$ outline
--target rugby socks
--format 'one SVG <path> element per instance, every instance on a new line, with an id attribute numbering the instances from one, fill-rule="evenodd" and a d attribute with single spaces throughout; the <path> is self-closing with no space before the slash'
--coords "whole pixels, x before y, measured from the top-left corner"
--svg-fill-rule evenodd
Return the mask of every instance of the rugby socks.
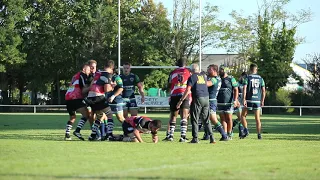
<path id="1" fill-rule="evenodd" d="M 239 126 L 239 130 L 240 132 L 244 132 L 244 128 L 242 124 L 240 122 Z"/>
<path id="2" fill-rule="evenodd" d="M 187 126 L 188 126 L 187 121 L 186 119 L 182 119 L 180 123 L 181 135 L 181 137 L 185 139 L 186 138 Z"/>
<path id="3" fill-rule="evenodd" d="M 75 131 L 78 132 L 80 132 L 87 120 L 87 118 L 83 117 L 82 116 L 79 122 Z"/>
<path id="4" fill-rule="evenodd" d="M 218 120 L 218 123 L 214 126 L 214 130 L 215 129 L 221 134 L 222 138 L 227 138 L 227 136 L 220 122 Z"/>
<path id="5" fill-rule="evenodd" d="M 234 127 L 241 122 L 240 121 L 237 117 L 237 119 L 233 121 L 233 127 Z"/>
<path id="6" fill-rule="evenodd" d="M 70 134 L 71 128 L 72 130 L 72 124 L 74 124 L 70 121 L 68 121 L 66 127 L 66 134 Z"/>
<path id="7" fill-rule="evenodd" d="M 173 137 L 175 129 L 176 123 L 177 122 L 171 122 L 170 125 L 169 136 L 172 137 Z"/>
<path id="8" fill-rule="evenodd" d="M 92 131 L 91 136 L 93 137 L 97 137 L 95 136 L 99 133 L 98 130 L 99 132 L 99 127 L 101 123 L 99 120 L 95 120 L 93 126 L 92 127 Z"/>
<path id="9" fill-rule="evenodd" d="M 99 129 L 100 129 L 101 137 L 103 140 L 106 135 L 105 127 L 105 123 L 103 122 L 101 122 L 100 125 Z"/>
<path id="10" fill-rule="evenodd" d="M 107 130 L 107 136 L 113 136 L 113 134 L 114 122 L 112 118 L 108 118 L 106 126 L 107 128 L 106 132 Z"/>

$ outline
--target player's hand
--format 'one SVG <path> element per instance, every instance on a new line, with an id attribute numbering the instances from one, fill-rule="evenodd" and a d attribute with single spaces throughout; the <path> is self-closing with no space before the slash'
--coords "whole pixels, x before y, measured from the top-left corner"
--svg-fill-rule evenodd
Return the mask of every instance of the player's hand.
<path id="1" fill-rule="evenodd" d="M 115 82 L 111 82 L 111 86 L 114 88 L 117 84 Z"/>
<path id="2" fill-rule="evenodd" d="M 264 100 L 262 100 L 261 103 L 261 107 L 265 106 L 264 105 Z"/>
<path id="3" fill-rule="evenodd" d="M 177 110 L 178 108 L 179 110 L 182 103 L 181 99 L 177 104 L 176 106 Z"/>
<path id="4" fill-rule="evenodd" d="M 240 104 L 238 100 L 234 101 L 234 107 L 240 107 Z"/>
<path id="5" fill-rule="evenodd" d="M 158 136 L 154 136 L 152 140 L 153 140 L 154 143 L 157 143 L 158 141 Z"/>
<path id="6" fill-rule="evenodd" d="M 109 101 L 110 103 L 114 101 L 115 97 L 113 94 L 109 99 Z"/>
<path id="7" fill-rule="evenodd" d="M 244 107 L 247 107 L 247 101 L 245 99 L 243 102 Z"/>
<path id="8" fill-rule="evenodd" d="M 143 96 L 141 96 L 141 104 L 144 104 L 145 100 L 145 97 Z"/>

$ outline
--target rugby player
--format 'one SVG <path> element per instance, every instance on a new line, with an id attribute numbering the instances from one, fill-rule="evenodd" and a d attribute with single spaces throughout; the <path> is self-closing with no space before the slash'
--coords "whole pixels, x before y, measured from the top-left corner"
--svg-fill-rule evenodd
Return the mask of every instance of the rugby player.
<path id="1" fill-rule="evenodd" d="M 114 123 L 112 114 L 115 114 L 118 120 L 119 120 L 122 124 L 125 119 L 123 115 L 123 107 L 125 104 L 122 97 L 123 88 L 123 84 L 122 80 L 119 75 L 115 74 L 114 74 L 112 78 L 112 82 L 114 83 L 114 89 L 112 92 L 108 93 L 108 99 L 111 110 L 112 113 L 108 113 L 107 116 L 107 122 L 105 122 L 106 126 L 106 131 L 107 139 L 112 140 L 114 139 L 113 133 Z"/>
<path id="2" fill-rule="evenodd" d="M 243 102 L 244 108 L 242 112 L 241 118 L 241 122 L 243 125 L 244 129 L 244 133 L 242 137 L 240 138 L 246 138 L 249 134 L 249 132 L 247 126 L 246 116 L 248 112 L 248 110 L 253 110 L 254 112 L 256 122 L 256 126 L 257 134 L 258 139 L 262 139 L 261 132 L 260 110 L 264 105 L 264 102 L 266 94 L 265 87 L 265 83 L 263 79 L 260 75 L 257 74 L 258 68 L 259 67 L 255 64 L 251 64 L 250 67 L 250 73 L 244 81 Z"/>
<path id="3" fill-rule="evenodd" d="M 85 96 L 86 98 L 88 94 L 87 94 L 90 89 L 91 85 L 93 84 L 94 76 L 96 72 L 97 61 L 93 60 L 89 60 L 88 63 L 90 67 L 90 73 L 88 77 L 86 83 L 85 81 L 86 86 L 84 87 L 85 89 Z M 72 133 L 81 140 L 84 140 L 80 132 L 83 127 L 87 121 L 88 120 L 81 119 L 78 123 L 76 130 Z M 92 127 L 94 119 L 94 114 L 93 114 L 90 106 L 88 104 L 87 106 L 89 115 L 87 116 L 90 118 L 88 118 L 90 125 L 90 127 Z"/>
<path id="4" fill-rule="evenodd" d="M 213 64 L 211 64 L 210 66 L 209 64 L 207 71 L 208 75 L 208 79 L 207 83 L 209 94 L 210 116 L 210 120 L 215 129 L 220 133 L 222 137 L 221 137 L 220 141 L 226 141 L 229 139 L 228 138 L 221 124 L 218 120 L 216 115 L 217 107 L 217 97 L 219 90 L 221 87 L 221 79 L 218 75 L 218 66 Z M 203 139 L 205 140 L 210 138 L 207 138 L 207 134 L 206 131 Z"/>
<path id="5" fill-rule="evenodd" d="M 90 74 L 90 69 L 89 64 L 84 64 L 82 67 L 82 71 L 77 73 L 74 75 L 67 91 L 65 95 L 66 104 L 68 113 L 69 113 L 69 121 L 67 122 L 65 136 L 65 140 L 71 140 L 70 133 L 72 126 L 75 121 L 76 117 L 76 111 L 78 111 L 82 114 L 81 121 L 87 121 L 88 115 L 88 111 L 86 105 L 84 101 L 84 94 L 86 93 L 84 90 L 85 83 L 89 74 Z"/>
<path id="6" fill-rule="evenodd" d="M 168 86 L 166 87 L 170 87 L 171 92 L 170 93 L 170 118 L 168 124 L 167 134 L 165 139 L 163 140 L 168 141 L 173 141 L 173 137 L 175 129 L 177 116 L 180 112 L 180 116 L 181 120 L 180 123 L 181 137 L 179 141 L 181 142 L 185 142 L 186 140 L 186 135 L 188 123 L 187 118 L 188 120 L 188 118 L 191 99 L 190 93 L 183 101 L 180 107 L 180 109 L 177 108 L 177 104 L 181 98 L 186 89 L 188 79 L 191 75 L 190 69 L 186 68 L 186 64 L 187 58 L 183 57 L 178 60 L 177 64 L 179 67 L 171 72 L 168 81 Z"/>
<path id="7" fill-rule="evenodd" d="M 96 115 L 96 119 L 92 127 L 92 131 L 90 136 L 89 139 L 91 141 L 97 140 L 101 140 L 101 138 L 97 135 L 99 132 L 99 128 L 101 124 L 106 117 L 105 111 L 106 112 L 108 112 L 110 108 L 107 100 L 105 94 L 112 91 L 113 89 L 112 84 L 111 86 L 112 81 L 112 77 L 114 66 L 114 61 L 110 60 L 108 60 L 104 67 L 104 71 L 100 71 L 95 74 L 94 78 L 94 82 L 90 89 L 86 102 L 91 106 L 92 110 L 92 112 Z"/>
<path id="8" fill-rule="evenodd" d="M 235 106 L 234 113 L 236 113 L 237 117 L 238 118 L 233 121 L 233 128 L 237 125 L 238 125 L 239 133 L 239 137 L 243 136 L 243 131 L 244 129 L 242 124 L 241 123 L 241 116 L 243 105 L 243 98 L 242 100 L 243 94 L 243 84 L 245 77 L 246 79 L 247 73 L 243 71 L 239 79 L 238 84 L 238 88 L 239 94 L 238 101 L 239 103 L 236 108 Z"/>
<path id="9" fill-rule="evenodd" d="M 152 132 L 151 133 L 153 142 L 156 143 L 158 142 L 158 138 L 157 133 L 159 129 L 160 129 L 162 124 L 160 120 L 153 120 L 147 117 L 141 116 L 132 116 L 127 118 L 126 118 L 124 122 L 122 123 L 123 133 L 124 134 L 123 141 L 126 142 L 138 142 L 142 143 L 144 142 L 141 137 L 140 133 Z"/>
<path id="10" fill-rule="evenodd" d="M 135 91 L 135 86 L 137 86 L 140 94 L 141 96 L 141 104 L 143 104 L 145 100 L 143 87 L 143 83 L 141 82 L 139 77 L 131 72 L 131 64 L 129 63 L 124 63 L 123 68 L 123 74 L 120 75 L 121 78 L 123 82 L 123 87 L 124 89 L 122 95 L 124 102 L 125 100 L 126 105 L 123 109 L 123 114 L 126 119 L 128 116 L 128 111 L 130 111 L 131 116 L 137 116 L 138 112 L 138 108 L 134 93 Z"/>
<path id="11" fill-rule="evenodd" d="M 218 94 L 217 98 L 217 102 L 220 119 L 221 122 L 223 126 L 225 132 L 227 132 L 228 139 L 231 140 L 232 138 L 232 129 L 233 125 L 232 116 L 234 108 L 234 107 L 238 106 L 239 102 L 238 101 L 238 84 L 234 77 L 227 74 L 227 70 L 224 66 L 220 66 L 219 71 L 219 75 L 221 79 L 221 87 Z"/>

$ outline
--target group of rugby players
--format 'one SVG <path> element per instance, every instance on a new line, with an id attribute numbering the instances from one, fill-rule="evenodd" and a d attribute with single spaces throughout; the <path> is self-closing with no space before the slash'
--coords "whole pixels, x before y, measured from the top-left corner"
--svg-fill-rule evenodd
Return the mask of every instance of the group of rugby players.
<path id="1" fill-rule="evenodd" d="M 186 134 L 188 125 L 189 114 L 191 114 L 192 133 L 193 137 L 191 143 L 198 143 L 198 139 L 197 134 L 203 122 L 205 126 L 203 140 L 210 140 L 210 143 L 215 143 L 212 132 L 214 130 L 218 131 L 221 135 L 221 141 L 227 141 L 232 139 L 233 135 L 233 129 L 238 123 L 239 133 L 241 140 L 249 135 L 246 118 L 248 110 L 253 110 L 255 114 L 256 124 L 258 139 L 262 139 L 261 135 L 260 108 L 264 105 L 265 93 L 265 86 L 263 78 L 257 74 L 257 65 L 253 64 L 250 65 L 250 73 L 243 72 L 238 82 L 233 76 L 227 74 L 228 70 L 223 66 L 219 66 L 213 64 L 209 65 L 206 72 L 200 73 L 198 65 L 193 64 L 191 69 L 186 66 L 187 58 L 180 58 L 177 62 L 178 68 L 171 72 L 168 81 L 168 86 L 171 92 L 169 101 L 170 107 L 170 119 L 168 125 L 166 137 L 163 141 L 173 141 L 177 117 L 179 113 L 181 118 L 180 124 L 181 136 L 179 142 L 187 142 Z M 161 127 L 161 120 L 153 120 L 147 117 L 137 115 L 138 109 L 134 93 L 136 85 L 141 96 L 141 103 L 144 103 L 144 98 L 143 85 L 138 76 L 131 72 L 131 64 L 126 62 L 123 66 L 123 74 L 118 75 L 114 71 L 114 61 L 110 60 L 106 63 L 102 71 L 96 71 L 97 61 L 91 60 L 82 66 L 82 70 L 73 76 L 70 86 L 65 96 L 67 108 L 70 118 L 66 126 L 65 140 L 71 140 L 70 132 L 75 121 L 76 117 L 76 111 L 80 112 L 82 116 L 73 134 L 80 139 L 84 140 L 80 132 L 86 121 L 89 121 L 91 129 L 90 141 L 98 141 L 102 140 L 117 141 L 143 142 L 140 133 L 148 132 L 152 134 L 152 139 L 154 143 L 158 142 L 157 132 Z M 113 133 L 114 124 L 112 114 L 116 114 L 117 119 L 122 123 L 123 136 L 115 136 Z M 208 106 L 204 113 L 194 109 L 205 109 L 201 107 L 193 106 L 198 100 L 207 101 Z M 233 121 L 232 118 L 233 113 L 236 113 L 238 118 Z M 197 93 L 208 94 L 208 96 L 200 97 Z M 196 75 L 202 79 L 193 79 L 192 74 Z M 219 111 L 220 121 L 218 121 L 216 114 Z M 128 116 L 128 110 L 132 116 Z"/>
<path id="2" fill-rule="evenodd" d="M 238 82 L 234 77 L 227 74 L 228 69 L 223 66 L 219 66 L 213 64 L 209 65 L 206 72 L 200 72 L 197 64 L 192 64 L 189 69 L 186 66 L 186 58 L 181 58 L 176 64 L 180 67 L 171 72 L 168 82 L 171 90 L 170 103 L 170 119 L 168 125 L 166 137 L 163 141 L 173 141 L 173 137 L 175 129 L 177 117 L 179 113 L 181 118 L 180 124 L 181 136 L 179 142 L 187 142 L 186 135 L 189 113 L 191 117 L 192 131 L 193 139 L 189 142 L 194 143 L 199 143 L 198 132 L 204 122 L 205 127 L 204 130 L 205 132 L 202 140 L 210 140 L 210 143 L 215 143 L 212 132 L 213 130 L 217 130 L 221 135 L 221 141 L 227 141 L 232 139 L 233 135 L 233 129 L 238 123 L 239 133 L 239 137 L 242 139 L 248 136 L 249 132 L 247 126 L 246 116 L 249 110 L 253 110 L 255 114 L 256 124 L 258 139 L 262 139 L 261 135 L 260 108 L 264 105 L 265 93 L 265 86 L 263 78 L 257 74 L 257 65 L 253 64 L 250 65 L 250 74 L 243 72 Z M 233 121 L 232 118 L 233 113 L 236 113 L 238 118 Z M 219 122 L 215 113 L 219 112 L 220 120 Z M 192 74 L 196 75 L 193 78 Z"/>
<path id="3" fill-rule="evenodd" d="M 137 116 L 138 109 L 134 93 L 136 85 L 138 87 L 141 97 L 141 103 L 144 103 L 144 98 L 143 85 L 138 76 L 130 72 L 131 70 L 131 63 L 124 63 L 123 68 L 123 74 L 117 75 L 114 71 L 115 66 L 114 61 L 110 60 L 105 63 L 103 71 L 96 71 L 97 63 L 95 60 L 91 60 L 82 66 L 82 70 L 74 75 L 65 96 L 67 110 L 70 116 L 66 126 L 65 140 L 71 140 L 70 132 L 75 121 L 76 117 L 76 111 L 80 112 L 82 116 L 73 134 L 81 140 L 84 140 L 80 132 L 86 121 L 89 121 L 91 129 L 90 141 L 99 141 L 108 140 L 113 141 L 117 140 L 126 141 L 143 142 L 140 135 L 141 132 L 150 132 L 152 135 L 153 142 L 158 143 L 157 131 L 161 128 L 161 120 L 153 120 L 147 117 L 141 116 Z M 117 137 L 113 135 L 114 122 L 111 114 L 116 114 L 117 119 L 122 123 L 123 135 Z M 128 112 L 132 115 L 128 118 Z"/>

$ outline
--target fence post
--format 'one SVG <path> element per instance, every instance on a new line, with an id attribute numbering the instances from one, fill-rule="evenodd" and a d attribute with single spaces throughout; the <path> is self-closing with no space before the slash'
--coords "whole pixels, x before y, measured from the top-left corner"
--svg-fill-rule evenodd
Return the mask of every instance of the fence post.
<path id="1" fill-rule="evenodd" d="M 36 105 L 34 105 L 34 113 L 36 113 Z"/>
<path id="2" fill-rule="evenodd" d="M 300 106 L 299 108 L 300 112 L 300 116 L 302 116 L 302 107 Z"/>
<path id="3" fill-rule="evenodd" d="M 145 108 L 145 115 L 147 112 L 147 107 L 145 105 L 144 110 Z"/>

